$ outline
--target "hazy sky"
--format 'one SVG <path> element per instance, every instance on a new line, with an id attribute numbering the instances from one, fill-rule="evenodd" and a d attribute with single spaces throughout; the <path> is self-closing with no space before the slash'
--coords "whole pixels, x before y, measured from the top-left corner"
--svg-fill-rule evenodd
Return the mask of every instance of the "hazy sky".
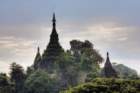
<path id="1" fill-rule="evenodd" d="M 33 63 L 36 52 L 39 45 L 41 49 L 41 53 L 45 49 L 47 44 L 48 44 L 49 36 L 51 32 L 51 26 L 52 13 L 55 12 L 57 21 L 57 30 L 59 34 L 61 44 L 65 49 L 69 49 L 69 41 L 73 39 L 89 40 L 93 43 L 95 48 L 97 48 L 103 57 L 106 58 L 106 52 L 109 51 L 110 53 L 110 57 L 111 61 L 124 64 L 140 72 L 140 41 L 140 0 L 1 0 L 0 3 L 0 72 L 8 72 L 9 68 L 9 63 L 16 62 L 20 64 L 25 67 L 29 66 Z"/>

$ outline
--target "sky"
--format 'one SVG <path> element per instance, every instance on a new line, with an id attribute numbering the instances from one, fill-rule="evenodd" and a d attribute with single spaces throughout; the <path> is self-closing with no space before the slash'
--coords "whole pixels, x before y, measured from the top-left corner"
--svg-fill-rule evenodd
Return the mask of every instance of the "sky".
<path id="1" fill-rule="evenodd" d="M 70 49 L 69 41 L 74 40 L 72 39 L 77 39 L 82 41 L 87 40 L 91 41 L 94 45 L 94 49 L 95 47 L 103 57 L 105 60 L 107 50 L 110 54 L 111 62 L 115 62 L 119 64 L 124 64 L 138 71 L 140 75 L 140 47 L 139 49 L 140 44 L 139 39 L 140 41 L 140 11 L 139 13 L 140 7 L 140 0 L 1 0 L 0 3 L 0 72 L 9 72 L 9 67 L 12 62 L 15 62 L 21 65 L 26 69 L 26 67 L 32 65 L 37 51 L 37 47 L 39 46 L 42 53 L 46 47 L 49 41 L 49 36 L 51 32 L 52 27 L 51 18 L 52 20 L 52 15 L 55 11 L 57 23 L 57 30 L 59 34 L 59 39 L 62 46 L 65 50 Z"/>

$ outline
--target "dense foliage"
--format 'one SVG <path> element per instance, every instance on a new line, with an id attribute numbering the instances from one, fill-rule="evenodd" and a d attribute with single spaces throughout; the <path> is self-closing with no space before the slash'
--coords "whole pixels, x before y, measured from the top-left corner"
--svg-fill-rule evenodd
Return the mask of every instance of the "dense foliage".
<path id="1" fill-rule="evenodd" d="M 7 75 L 3 73 L 0 73 L 0 93 L 14 93 L 15 92 L 14 83 L 12 83 Z"/>
<path id="2" fill-rule="evenodd" d="M 24 91 L 24 82 L 26 77 L 23 69 L 22 66 L 19 65 L 15 63 L 12 63 L 10 67 L 11 71 L 10 74 L 10 78 L 13 83 L 14 81 L 15 87 L 15 93 L 20 93 L 18 92 L 23 93 Z"/>
<path id="3" fill-rule="evenodd" d="M 24 93 L 57 93 L 59 88 L 57 87 L 59 87 L 55 78 L 51 77 L 50 78 L 46 71 L 41 70 L 37 70 L 39 71 L 36 71 L 29 76 L 26 80 L 25 82 L 25 86 L 26 92 Z"/>
<path id="4" fill-rule="evenodd" d="M 78 85 L 77 87 L 71 88 L 68 90 L 61 93 L 140 93 L 140 80 L 130 80 L 116 79 L 108 78 L 110 79 L 104 78 L 97 78 L 90 82 Z"/>

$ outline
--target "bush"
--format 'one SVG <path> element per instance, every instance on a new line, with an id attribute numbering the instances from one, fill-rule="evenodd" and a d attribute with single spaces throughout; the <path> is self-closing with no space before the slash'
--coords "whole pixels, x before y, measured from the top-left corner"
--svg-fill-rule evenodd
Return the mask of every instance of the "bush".
<path id="1" fill-rule="evenodd" d="M 65 93 L 140 93 L 140 80 L 131 80 L 115 79 L 110 78 L 106 79 L 108 78 L 98 78 L 96 79 L 95 79 L 89 83 L 88 82 L 77 86 L 77 87 L 72 88 L 66 91 L 63 92 Z"/>
<path id="2" fill-rule="evenodd" d="M 58 85 L 55 79 L 50 77 L 49 76 L 47 72 L 41 70 L 37 70 L 39 71 L 36 71 L 29 76 L 26 80 L 25 83 L 26 93 L 57 93 L 55 92 L 59 90 L 58 89 L 56 85 Z"/>

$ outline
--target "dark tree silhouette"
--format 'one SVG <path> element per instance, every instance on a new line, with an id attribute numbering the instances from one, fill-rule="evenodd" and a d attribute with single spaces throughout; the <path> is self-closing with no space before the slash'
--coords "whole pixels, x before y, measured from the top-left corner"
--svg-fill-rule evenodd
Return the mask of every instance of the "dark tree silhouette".
<path id="1" fill-rule="evenodd" d="M 15 91 L 14 85 L 10 80 L 8 76 L 4 73 L 0 73 L 0 93 L 14 93 Z"/>
<path id="2" fill-rule="evenodd" d="M 15 84 L 15 93 L 22 93 L 23 91 L 23 87 L 24 89 L 23 85 L 24 86 L 25 74 L 23 69 L 22 66 L 19 65 L 15 63 L 12 63 L 10 67 L 11 71 L 10 73 L 10 77 L 11 81 L 13 81 Z"/>

